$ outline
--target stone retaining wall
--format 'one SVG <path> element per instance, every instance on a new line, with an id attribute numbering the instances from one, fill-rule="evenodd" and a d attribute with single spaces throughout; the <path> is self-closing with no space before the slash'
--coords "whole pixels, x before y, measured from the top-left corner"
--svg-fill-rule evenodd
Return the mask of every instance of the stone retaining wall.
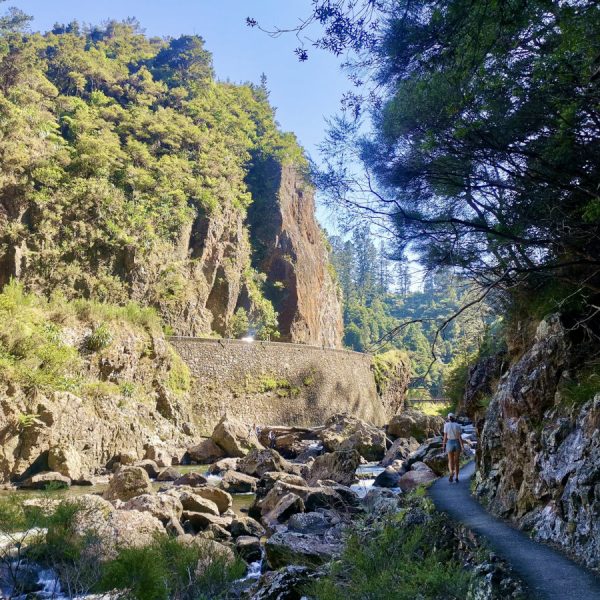
<path id="1" fill-rule="evenodd" d="M 370 355 L 343 350 L 327 349 L 306 345 L 271 342 L 173 337 L 169 340 L 190 368 L 193 379 L 192 397 L 194 401 L 197 422 L 205 435 L 209 435 L 221 416 L 226 412 L 243 420 L 249 424 L 291 425 L 308 426 L 320 425 L 332 414 L 346 412 L 379 425 L 383 424 L 389 419 L 386 410 L 377 393 L 371 365 L 373 360 Z"/>

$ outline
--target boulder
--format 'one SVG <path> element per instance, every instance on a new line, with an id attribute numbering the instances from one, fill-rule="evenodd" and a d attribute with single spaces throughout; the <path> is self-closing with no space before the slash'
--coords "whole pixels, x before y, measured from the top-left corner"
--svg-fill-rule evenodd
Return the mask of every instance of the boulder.
<path id="1" fill-rule="evenodd" d="M 148 474 L 150 478 L 154 479 L 159 475 L 160 469 L 154 461 L 150 459 L 146 459 L 136 462 L 134 466 L 142 467 Z"/>
<path id="2" fill-rule="evenodd" d="M 334 452 L 340 450 L 356 450 L 366 461 L 374 461 L 381 460 L 385 454 L 386 444 L 386 438 L 384 432 L 376 427 L 357 418 L 344 414 L 334 415 L 328 419 L 323 430 L 319 434 L 326 452 Z"/>
<path id="3" fill-rule="evenodd" d="M 288 521 L 288 530 L 293 532 L 305 534 L 323 534 L 331 525 L 325 515 L 319 512 L 305 512 L 293 514 Z"/>
<path id="4" fill-rule="evenodd" d="M 398 460 L 405 460 L 414 452 L 419 448 L 419 442 L 413 437 L 408 438 L 400 438 L 396 439 L 386 453 L 380 464 L 384 467 L 390 466 L 394 462 Z"/>
<path id="5" fill-rule="evenodd" d="M 279 523 L 284 523 L 294 514 L 304 512 L 305 509 L 303 500 L 297 495 L 292 493 L 288 493 L 278 502 L 276 506 L 263 517 L 263 521 L 268 528 L 274 531 Z"/>
<path id="6" fill-rule="evenodd" d="M 227 456 L 232 457 L 242 457 L 249 453 L 252 449 L 262 449 L 263 447 L 259 441 L 253 428 L 248 426 L 234 418 L 225 415 L 217 425 L 214 430 L 211 437 L 212 441 L 224 451 Z"/>
<path id="7" fill-rule="evenodd" d="M 356 470 L 360 464 L 360 454 L 355 450 L 338 451 L 325 454 L 316 458 L 310 468 L 310 475 L 308 479 L 309 484 L 314 485 L 320 480 L 331 480 L 344 485 L 352 485 L 356 479 Z"/>
<path id="8" fill-rule="evenodd" d="M 360 499 L 357 493 L 349 487 L 335 483 L 334 483 L 327 486 L 327 490 L 334 493 L 338 497 L 342 499 L 344 507 L 342 509 L 338 504 L 337 506 L 323 505 L 325 507 L 331 507 L 336 509 L 345 511 L 348 510 L 353 511 L 351 509 L 360 505 Z M 312 504 L 316 503 L 319 487 L 312 496 L 314 496 L 314 498 L 310 496 L 306 501 Z"/>
<path id="9" fill-rule="evenodd" d="M 393 417 L 388 426 L 387 431 L 388 435 L 393 439 L 400 438 L 408 438 L 412 437 L 421 442 L 443 431 L 444 421 L 443 417 L 435 415 L 431 416 L 414 409 L 406 409 L 400 414 Z"/>
<path id="10" fill-rule="evenodd" d="M 198 545 L 205 551 L 205 556 L 199 559 L 195 573 L 196 577 L 201 577 L 212 564 L 216 558 L 221 560 L 226 564 L 232 564 L 235 560 L 235 555 L 232 549 L 226 545 L 216 541 L 202 538 L 198 536 L 192 542 Z"/>
<path id="11" fill-rule="evenodd" d="M 267 563 L 271 569 L 276 569 L 290 565 L 297 565 L 313 567 L 317 567 L 329 562 L 340 554 L 342 547 L 340 543 L 330 542 L 316 536 L 287 531 L 289 532 L 277 532 L 265 542 L 265 552 Z"/>
<path id="12" fill-rule="evenodd" d="M 430 468 L 438 477 L 448 473 L 448 456 L 442 448 L 431 448 L 423 458 L 422 462 Z"/>
<path id="13" fill-rule="evenodd" d="M 156 463 L 158 467 L 162 468 L 171 467 L 174 463 L 174 458 L 172 452 L 165 447 L 157 444 L 149 444 L 146 448 L 146 450 L 144 458 L 152 460 Z"/>
<path id="14" fill-rule="evenodd" d="M 165 529 L 168 535 L 175 537 L 185 535 L 183 528 L 179 520 L 171 520 L 165 524 Z"/>
<path id="15" fill-rule="evenodd" d="M 259 499 L 265 497 L 278 481 L 282 481 L 294 485 L 307 487 L 308 485 L 305 479 L 297 475 L 281 472 L 266 472 L 260 479 L 257 484 L 256 494 Z"/>
<path id="16" fill-rule="evenodd" d="M 304 597 L 305 591 L 308 585 L 318 577 L 318 574 L 311 568 L 299 566 L 288 566 L 276 571 L 269 571 L 263 574 L 250 591 L 249 596 L 254 600 L 297 600 Z"/>
<path id="17" fill-rule="evenodd" d="M 18 484 L 20 488 L 34 490 L 44 490 L 50 488 L 61 488 L 70 487 L 71 483 L 71 479 L 68 477 L 57 472 L 42 472 L 29 477 Z"/>
<path id="18" fill-rule="evenodd" d="M 241 536 L 236 539 L 235 545 L 238 555 L 248 563 L 254 562 L 260 560 L 262 555 L 262 551 L 259 538 L 251 536 Z"/>
<path id="19" fill-rule="evenodd" d="M 304 453 L 311 448 L 323 447 L 314 429 L 297 427 L 275 426 L 277 427 L 265 427 L 261 429 L 259 436 L 259 441 L 266 447 L 270 445 L 269 434 L 272 431 L 275 435 L 275 442 L 274 449 L 286 458 L 291 459 L 297 458 L 300 454 Z"/>
<path id="20" fill-rule="evenodd" d="M 177 477 L 173 482 L 173 486 L 180 486 L 201 487 L 206 485 L 208 481 L 201 473 L 195 472 L 189 472 Z"/>
<path id="21" fill-rule="evenodd" d="M 212 487 L 207 487 L 201 488 L 194 489 L 194 494 L 215 503 L 220 513 L 222 514 L 232 508 L 232 498 L 230 494 L 220 489 Z"/>
<path id="22" fill-rule="evenodd" d="M 82 462 L 82 458 L 78 451 L 72 446 L 67 445 L 50 448 L 48 455 L 48 467 L 52 472 L 56 472 L 68 478 L 73 481 L 78 481 L 91 474 L 84 469 Z"/>
<path id="23" fill-rule="evenodd" d="M 225 458 L 220 460 L 219 460 L 209 466 L 206 473 L 213 475 L 218 475 L 225 472 L 229 470 L 235 471 L 239 462 L 240 458 Z"/>
<path id="24" fill-rule="evenodd" d="M 199 464 L 205 464 L 212 463 L 226 456 L 225 451 L 210 438 L 201 441 L 200 443 L 187 449 L 187 453 L 191 462 Z"/>
<path id="25" fill-rule="evenodd" d="M 403 473 L 398 471 L 391 467 L 388 467 L 376 477 L 373 485 L 376 487 L 391 488 L 395 488 L 399 487 L 399 479 Z"/>
<path id="26" fill-rule="evenodd" d="M 255 449 L 251 450 L 245 457 L 241 458 L 237 466 L 237 470 L 248 475 L 259 478 L 268 472 L 283 472 L 295 474 L 299 474 L 300 467 L 291 463 L 285 459 L 275 450 L 268 448 L 263 450 Z"/>
<path id="27" fill-rule="evenodd" d="M 118 454 L 115 458 L 116 462 L 123 466 L 129 465 L 133 465 L 137 462 L 139 458 L 137 453 L 131 449 L 127 451 L 123 451 Z"/>
<path id="28" fill-rule="evenodd" d="M 188 522 L 191 524 L 195 531 L 201 531 L 206 529 L 211 524 L 216 524 L 226 529 L 231 523 L 233 518 L 227 517 L 222 517 L 203 512 L 188 511 L 184 510 L 182 516 L 182 522 Z"/>
<path id="29" fill-rule="evenodd" d="M 222 542 L 231 542 L 232 537 L 229 531 L 222 526 L 215 523 L 210 523 L 206 528 L 203 533 L 204 536 L 211 539 Z"/>
<path id="30" fill-rule="evenodd" d="M 241 536 L 250 536 L 260 538 L 266 534 L 264 527 L 256 520 L 250 517 L 236 517 L 232 522 L 230 528 L 231 533 L 234 538 Z"/>
<path id="31" fill-rule="evenodd" d="M 167 467 L 160 471 L 156 479 L 160 482 L 171 482 L 175 481 L 180 477 L 180 473 L 173 467 Z"/>
<path id="32" fill-rule="evenodd" d="M 407 472 L 400 477 L 399 484 L 400 489 L 404 492 L 410 491 L 421 485 L 425 485 L 434 481 L 437 477 L 435 473 L 427 467 L 425 468 L 419 468 Z"/>
<path id="33" fill-rule="evenodd" d="M 211 565 L 215 558 L 222 560 L 225 564 L 232 564 L 235 560 L 235 556 L 233 551 L 229 546 L 203 536 L 186 534 L 176 539 L 179 543 L 188 546 L 197 546 L 201 551 L 202 556 L 199 561 L 195 573 L 197 577 L 202 576 L 208 567 Z"/>
<path id="34" fill-rule="evenodd" d="M 109 501 L 120 500 L 125 502 L 139 495 L 153 493 L 152 486 L 148 474 L 143 468 L 134 466 L 126 466 L 119 469 L 113 476 L 110 481 L 107 489 L 102 496 Z"/>
<path id="35" fill-rule="evenodd" d="M 223 477 L 222 481 L 220 483 L 222 490 L 232 493 L 255 493 L 258 479 L 245 474 L 232 471 L 227 471 Z"/>
<path id="36" fill-rule="evenodd" d="M 355 493 L 352 501 L 352 505 L 347 504 L 343 496 L 338 493 L 333 487 L 317 487 L 311 488 L 309 493 L 305 496 L 305 506 L 307 511 L 314 511 L 318 509 L 332 509 L 343 513 L 348 512 L 357 500 Z"/>
<path id="37" fill-rule="evenodd" d="M 91 495 L 83 495 L 74 499 L 80 509 L 75 513 L 71 529 L 74 538 L 83 540 L 92 536 L 98 540 L 98 544 L 93 547 L 98 559 L 102 561 L 111 559 L 116 556 L 119 549 L 128 548 L 137 548 L 149 545 L 154 541 L 156 535 L 164 534 L 165 530 L 160 520 L 147 511 L 129 510 L 116 510 L 110 503 L 99 496 Z"/>
<path id="38" fill-rule="evenodd" d="M 443 445 L 443 438 L 440 436 L 436 436 L 429 439 L 410 455 L 408 459 L 403 463 L 409 468 L 414 464 L 418 462 L 422 463 L 424 459 L 431 450 L 437 448 L 441 449 Z"/>
<path id="39" fill-rule="evenodd" d="M 220 513 L 218 506 L 212 501 L 194 493 L 184 491 L 179 494 L 179 501 L 184 509 L 182 510 L 211 514 L 218 517 Z"/>
<path id="40" fill-rule="evenodd" d="M 276 483 L 269 493 L 262 499 L 256 502 L 251 509 L 251 516 L 261 517 L 266 515 L 275 508 L 282 498 L 288 494 L 292 493 L 300 497 L 303 501 L 307 511 L 314 511 L 320 508 L 328 508 L 344 512 L 348 511 L 348 507 L 341 495 L 331 488 L 327 487 L 316 487 L 298 486 L 280 481 Z"/>
<path id="41" fill-rule="evenodd" d="M 377 515 L 382 515 L 388 513 L 395 513 L 399 510 L 400 504 L 400 500 L 399 495 L 388 489 L 377 488 L 373 488 L 368 491 L 362 501 L 365 508 L 368 512 Z"/>
<path id="42" fill-rule="evenodd" d="M 142 512 L 148 512 L 166 525 L 172 520 L 179 521 L 183 511 L 183 506 L 179 499 L 169 495 L 163 494 L 144 494 L 128 500 L 121 508 L 125 510 L 136 510 Z"/>

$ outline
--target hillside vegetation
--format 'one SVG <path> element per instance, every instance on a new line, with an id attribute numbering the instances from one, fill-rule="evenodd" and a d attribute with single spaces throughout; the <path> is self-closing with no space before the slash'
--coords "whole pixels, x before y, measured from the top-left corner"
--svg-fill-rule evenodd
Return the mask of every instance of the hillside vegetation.
<path id="1" fill-rule="evenodd" d="M 157 308 L 174 330 L 189 333 L 235 334 L 244 317 L 259 336 L 277 335 L 277 316 L 273 307 L 262 295 L 264 277 L 253 269 L 246 211 L 253 199 L 245 183 L 254 163 L 268 159 L 302 168 L 306 161 L 293 135 L 279 132 L 265 86 L 224 84 L 214 79 L 211 56 L 198 36 L 163 39 L 145 37 L 136 22 L 111 22 L 102 27 L 84 28 L 75 23 L 56 26 L 47 34 L 25 34 L 6 17 L 0 41 L 0 158 L 3 167 L 0 177 L 0 287 L 12 277 L 22 279 L 27 289 L 46 294 L 59 291 L 68 299 L 84 298 L 123 305 L 132 300 Z M 229 323 L 237 309 L 237 322 Z"/>

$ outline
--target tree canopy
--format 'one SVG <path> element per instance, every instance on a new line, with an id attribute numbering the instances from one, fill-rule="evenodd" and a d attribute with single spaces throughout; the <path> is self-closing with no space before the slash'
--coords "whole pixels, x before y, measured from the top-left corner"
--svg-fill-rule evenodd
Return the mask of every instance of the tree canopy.
<path id="1" fill-rule="evenodd" d="M 248 174 L 257 158 L 270 157 L 282 162 L 306 160 L 293 135 L 280 132 L 264 85 L 220 83 L 214 80 L 211 55 L 198 35 L 164 39 L 146 37 L 135 20 L 108 22 L 99 27 L 57 23 L 47 34 L 26 32 L 28 17 L 15 9 L 0 19 L 0 285 L 16 274 L 32 289 L 45 293 L 60 291 L 68 298 L 83 297 L 124 304 L 136 293 L 143 302 L 174 313 L 202 286 L 192 277 L 194 256 L 174 255 L 185 234 L 198 220 L 239 214 L 242 222 L 252 198 L 247 182 Z M 240 265 L 249 301 L 251 326 L 265 336 L 276 333 L 277 315 L 262 294 L 263 278 L 251 267 L 249 256 L 247 266 Z M 235 254 L 248 253 L 248 232 L 244 228 Z"/>
<path id="2" fill-rule="evenodd" d="M 338 53 L 351 53 L 348 62 L 357 91 L 351 93 L 350 107 L 370 107 L 373 131 L 366 135 L 347 118 L 336 121 L 325 147 L 326 166 L 320 180 L 337 203 L 341 197 L 362 209 L 364 215 L 384 215 L 392 222 L 399 251 L 411 248 L 428 268 L 453 268 L 478 282 L 485 290 L 502 289 L 512 298 L 515 293 L 537 294 L 549 287 L 560 288 L 554 296 L 556 306 L 577 296 L 590 308 L 600 290 L 600 143 L 600 5 L 592 0 L 558 2 L 551 0 L 438 0 L 342 1 L 317 0 L 312 13 L 295 29 L 301 34 L 314 23 L 322 24 L 323 34 L 313 43 Z M 366 168 L 362 178 L 354 176 L 339 155 L 352 145 Z"/>

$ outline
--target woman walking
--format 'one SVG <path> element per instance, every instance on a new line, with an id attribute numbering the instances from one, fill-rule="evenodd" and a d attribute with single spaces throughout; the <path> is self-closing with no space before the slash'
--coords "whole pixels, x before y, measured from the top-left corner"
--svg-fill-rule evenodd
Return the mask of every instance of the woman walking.
<path id="1" fill-rule="evenodd" d="M 448 464 L 450 473 L 449 478 L 450 484 L 455 479 L 458 484 L 459 480 L 459 466 L 460 452 L 464 449 L 462 437 L 462 427 L 456 421 L 454 413 L 449 413 L 447 422 L 444 425 L 443 449 L 448 453 Z"/>

